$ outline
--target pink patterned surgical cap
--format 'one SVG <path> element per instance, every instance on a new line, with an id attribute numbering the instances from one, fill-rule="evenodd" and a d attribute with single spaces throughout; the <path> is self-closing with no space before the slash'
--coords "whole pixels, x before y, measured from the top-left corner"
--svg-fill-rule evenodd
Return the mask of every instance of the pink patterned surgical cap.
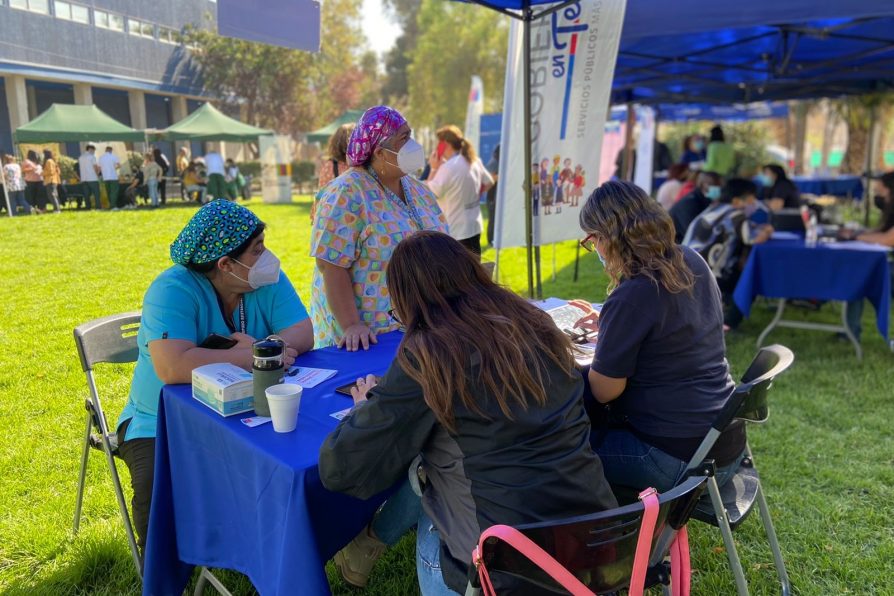
<path id="1" fill-rule="evenodd" d="M 405 118 L 396 110 L 387 106 L 375 106 L 367 110 L 360 119 L 353 131 L 349 140 L 347 154 L 349 165 L 354 166 L 361 166 L 367 163 L 373 151 L 378 147 L 381 142 L 394 135 L 406 122 Z"/>

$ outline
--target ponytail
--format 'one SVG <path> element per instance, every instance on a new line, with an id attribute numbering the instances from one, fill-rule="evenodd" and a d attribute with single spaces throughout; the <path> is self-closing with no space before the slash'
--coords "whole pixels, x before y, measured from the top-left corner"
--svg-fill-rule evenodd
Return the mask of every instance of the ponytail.
<path id="1" fill-rule="evenodd" d="M 449 144 L 453 149 L 461 154 L 470 165 L 478 158 L 474 148 L 464 136 L 461 130 L 456 125 L 448 125 L 437 129 L 436 134 L 438 140 Z"/>
<path id="2" fill-rule="evenodd" d="M 466 138 L 461 138 L 461 146 L 459 150 L 461 154 L 466 160 L 470 165 L 474 162 L 477 156 L 475 150 Z"/>

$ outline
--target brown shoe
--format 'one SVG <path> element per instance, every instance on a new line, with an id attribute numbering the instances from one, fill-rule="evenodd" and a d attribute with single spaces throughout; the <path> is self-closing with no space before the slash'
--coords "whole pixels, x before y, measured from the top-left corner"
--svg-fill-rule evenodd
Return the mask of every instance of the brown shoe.
<path id="1" fill-rule="evenodd" d="M 367 585 L 372 568 L 387 548 L 385 544 L 372 535 L 370 527 L 368 526 L 346 546 L 334 556 L 334 562 L 346 583 L 362 589 Z"/>

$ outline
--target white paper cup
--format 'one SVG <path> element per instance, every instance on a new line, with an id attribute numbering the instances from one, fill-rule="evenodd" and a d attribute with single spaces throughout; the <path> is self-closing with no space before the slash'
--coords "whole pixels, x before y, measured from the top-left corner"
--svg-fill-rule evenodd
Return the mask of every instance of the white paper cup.
<path id="1" fill-rule="evenodd" d="M 302 386 L 295 384 L 279 384 L 268 387 L 265 391 L 275 432 L 284 433 L 291 432 L 296 428 L 302 390 Z"/>

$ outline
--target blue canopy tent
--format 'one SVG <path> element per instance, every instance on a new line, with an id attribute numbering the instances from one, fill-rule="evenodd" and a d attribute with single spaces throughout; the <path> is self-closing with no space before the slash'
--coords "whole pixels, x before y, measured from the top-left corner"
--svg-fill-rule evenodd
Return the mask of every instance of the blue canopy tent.
<path id="1" fill-rule="evenodd" d="M 710 0 L 628 0 L 613 87 L 613 103 L 735 103 L 857 94 L 894 88 L 891 72 L 894 62 L 894 2 L 883 0 L 759 0 L 734 4 Z M 503 13 L 523 22 L 524 86 L 530 90 L 530 24 L 577 2 L 573 0 L 550 4 L 549 0 L 465 0 Z M 534 294 L 530 171 L 525 171 L 525 199 L 529 294 Z M 524 104 L 526 164 L 530 162 L 530 99 L 527 93 Z"/>

